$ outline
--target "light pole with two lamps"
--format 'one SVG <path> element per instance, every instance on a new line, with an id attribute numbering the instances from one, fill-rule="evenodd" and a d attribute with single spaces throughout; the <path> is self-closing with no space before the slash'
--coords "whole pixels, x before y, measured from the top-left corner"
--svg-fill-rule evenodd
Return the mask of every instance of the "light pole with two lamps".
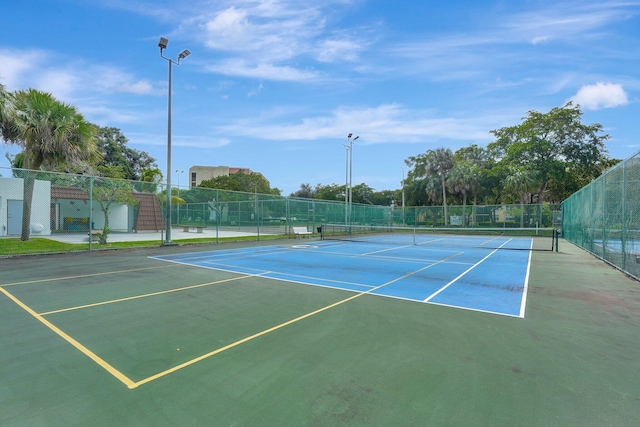
<path id="1" fill-rule="evenodd" d="M 402 173 L 402 182 L 401 180 L 402 188 L 402 209 L 403 227 L 405 224 L 405 178 L 405 174 L 404 169 L 405 168 L 401 167 Z"/>
<path id="2" fill-rule="evenodd" d="M 353 144 L 359 137 L 358 135 L 352 138 L 353 134 L 349 133 L 347 137 L 349 146 L 349 165 L 348 172 L 349 170 L 348 191 L 348 207 L 349 205 L 348 213 L 348 224 L 352 223 L 351 222 L 352 206 L 352 177 L 353 155 Z"/>
<path id="3" fill-rule="evenodd" d="M 348 192 L 349 184 L 349 154 L 350 150 L 349 145 L 341 144 L 345 149 L 346 158 L 345 161 L 345 191 L 344 195 L 345 205 L 345 225 L 348 225 L 348 210 L 349 190 Z"/>
<path id="4" fill-rule="evenodd" d="M 168 245 L 172 244 L 171 237 L 171 153 L 171 117 L 172 81 L 172 64 L 179 65 L 181 60 L 184 59 L 192 53 L 187 49 L 185 49 L 178 54 L 178 59 L 175 61 L 163 55 L 163 50 L 166 49 L 169 41 L 167 38 L 161 37 L 158 43 L 161 58 L 167 60 L 169 68 L 168 73 L 168 114 L 167 137 L 167 171 L 166 208 L 167 212 L 166 237 L 164 244 Z"/>
<path id="5" fill-rule="evenodd" d="M 182 173 L 184 173 L 184 170 L 175 169 L 177 170 L 175 171 L 178 177 L 177 194 L 179 200 L 180 198 L 180 178 Z M 178 201 L 177 210 L 177 224 L 180 224 L 180 215 L 179 210 L 181 201 Z"/>

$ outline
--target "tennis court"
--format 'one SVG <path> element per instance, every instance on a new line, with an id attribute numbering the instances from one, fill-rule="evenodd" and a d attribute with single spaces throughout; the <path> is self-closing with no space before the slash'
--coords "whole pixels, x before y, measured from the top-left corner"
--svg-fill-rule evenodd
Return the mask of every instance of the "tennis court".
<path id="1" fill-rule="evenodd" d="M 640 398 L 637 364 L 640 297 L 636 282 L 565 243 L 560 252 L 531 251 L 535 239 L 485 238 L 468 246 L 439 242 L 406 245 L 291 238 L 278 244 L 262 242 L 42 256 L 0 260 L 0 318 L 2 346 L 0 353 L 0 425 L 349 425 L 630 425 L 640 421 L 636 408 Z"/>
<path id="2" fill-rule="evenodd" d="M 359 243 L 327 241 L 263 247 L 257 250 L 253 248 L 237 250 L 204 252 L 164 256 L 155 259 L 176 263 L 317 286 L 327 287 L 360 293 L 445 305 L 452 307 L 520 317 L 524 316 L 530 256 L 530 251 L 506 251 L 508 247 L 522 249 L 532 247 L 532 238 L 465 237 L 433 236 L 430 244 L 424 243 L 420 245 L 358 242 Z M 495 249 L 482 249 L 490 241 Z"/>

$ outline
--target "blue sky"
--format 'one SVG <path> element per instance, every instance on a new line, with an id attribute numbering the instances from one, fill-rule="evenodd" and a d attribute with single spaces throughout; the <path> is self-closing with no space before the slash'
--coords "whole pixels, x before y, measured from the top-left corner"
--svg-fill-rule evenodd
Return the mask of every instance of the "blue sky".
<path id="1" fill-rule="evenodd" d="M 412 0 L 216 0 L 212 1 L 68 0 L 23 0 L 4 3 L 0 22 L 0 81 L 10 90 L 34 88 L 53 93 L 59 100 L 76 105 L 89 122 L 120 128 L 132 147 L 150 153 L 166 171 L 167 111 L 167 62 L 159 58 L 158 37 L 170 39 L 165 55 L 174 58 L 187 47 L 193 54 L 173 69 L 172 182 L 186 185 L 188 168 L 193 165 L 245 167 L 261 173 L 287 196 L 303 184 L 344 184 L 346 134 L 360 135 L 353 148 L 353 184 L 365 183 L 377 190 L 400 188 L 405 158 L 439 147 L 457 149 L 473 143 L 484 146 L 492 140 L 489 130 L 519 124 L 529 110 L 544 112 L 572 100 L 583 107 L 583 123 L 601 123 L 612 138 L 606 143 L 611 157 L 625 158 L 640 150 L 640 1 L 454 0 L 449 2 Z M 18 148 L 4 144 L 2 152 L 16 153 Z M 3 154 L 0 166 L 9 166 Z"/>

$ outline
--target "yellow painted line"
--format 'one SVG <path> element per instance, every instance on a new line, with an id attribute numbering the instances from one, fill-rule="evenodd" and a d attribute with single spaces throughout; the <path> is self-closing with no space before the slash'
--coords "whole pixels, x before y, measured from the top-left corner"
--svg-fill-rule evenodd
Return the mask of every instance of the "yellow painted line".
<path id="1" fill-rule="evenodd" d="M 176 292 L 208 286 L 253 277 L 257 277 L 254 275 L 247 275 L 226 279 L 200 284 L 177 288 L 129 297 L 122 298 L 84 305 L 67 308 L 45 312 L 37 313 L 42 316 L 43 316 L 70 311 L 93 307 L 115 303 L 121 302 L 154 296 Z"/>
<path id="2" fill-rule="evenodd" d="M 118 274 L 155 269 L 168 268 L 174 265 L 161 265 L 159 266 L 149 267 L 132 269 L 126 270 L 119 270 L 99 273 L 95 273 L 80 275 L 55 278 L 41 279 L 21 282 L 17 282 L 5 284 L 0 285 L 0 287 L 5 287 L 28 284 L 41 283 L 54 281 L 58 281 L 75 279 L 101 276 L 105 275 Z"/>
<path id="3" fill-rule="evenodd" d="M 366 291 L 360 292 L 352 296 L 314 311 L 285 322 L 257 333 L 215 350 L 183 363 L 137 382 L 128 388 L 136 388 L 142 385 L 170 374 L 208 358 L 262 336 L 280 329 L 302 320 L 323 312 L 330 309 L 355 299 L 359 297 L 416 274 L 459 255 L 455 254 L 445 259 L 429 265 L 373 288 Z"/>
<path id="4" fill-rule="evenodd" d="M 6 290 L 0 287 L 0 291 L 35 318 L 88 357 L 104 369 L 123 383 L 130 389 L 135 387 L 135 383 L 100 357 L 71 337 L 54 325 L 45 319 L 21 301 Z"/>

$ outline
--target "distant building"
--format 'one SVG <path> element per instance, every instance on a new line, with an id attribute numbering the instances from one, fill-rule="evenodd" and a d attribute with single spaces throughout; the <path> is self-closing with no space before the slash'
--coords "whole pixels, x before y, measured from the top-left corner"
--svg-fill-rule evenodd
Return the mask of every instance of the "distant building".
<path id="1" fill-rule="evenodd" d="M 198 186 L 202 181 L 221 176 L 228 176 L 241 171 L 246 174 L 252 173 L 253 171 L 248 168 L 241 168 L 225 166 L 192 166 L 189 170 L 189 183 L 190 188 Z M 255 172 L 261 175 L 259 172 Z"/>

